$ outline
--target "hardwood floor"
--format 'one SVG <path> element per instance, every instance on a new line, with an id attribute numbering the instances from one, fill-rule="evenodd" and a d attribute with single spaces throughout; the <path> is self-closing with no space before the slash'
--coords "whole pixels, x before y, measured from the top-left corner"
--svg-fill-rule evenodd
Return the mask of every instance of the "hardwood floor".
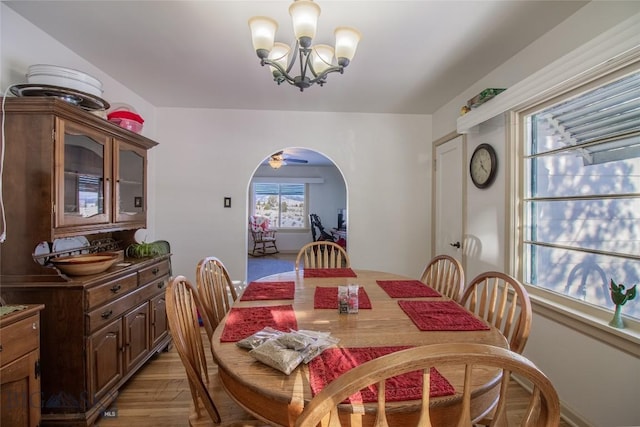
<path id="1" fill-rule="evenodd" d="M 102 427 L 116 426 L 141 427 L 188 427 L 188 417 L 192 400 L 186 375 L 180 359 L 175 349 L 171 348 L 168 352 L 163 352 L 157 355 L 144 367 L 121 389 L 120 394 L 115 402 L 109 410 L 113 416 L 99 418 L 95 425 Z M 527 391 L 516 383 L 512 381 L 508 403 L 508 417 L 509 425 L 518 425 L 526 408 Z M 210 352 L 206 351 L 211 374 L 215 375 L 216 366 L 213 362 Z M 558 427 L 571 427 L 566 422 L 562 421 Z"/>
<path id="2" fill-rule="evenodd" d="M 112 416 L 104 416 L 98 419 L 95 426 L 177 427 L 188 426 L 188 417 L 192 400 L 188 382 L 182 363 L 174 348 L 168 351 L 160 353 L 156 356 L 132 378 L 125 385 L 120 391 L 118 398 L 108 411 Z"/>

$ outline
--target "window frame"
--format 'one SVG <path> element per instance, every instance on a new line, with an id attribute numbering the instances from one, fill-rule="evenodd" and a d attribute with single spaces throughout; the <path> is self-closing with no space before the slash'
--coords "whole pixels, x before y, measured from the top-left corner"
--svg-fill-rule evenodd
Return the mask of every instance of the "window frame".
<path id="1" fill-rule="evenodd" d="M 607 325 L 613 316 L 612 310 L 594 306 L 525 282 L 525 245 L 527 212 L 524 200 L 526 198 L 525 177 L 526 170 L 525 145 L 527 138 L 526 118 L 531 115 L 559 102 L 609 83 L 631 73 L 640 71 L 640 61 L 634 59 L 612 71 L 602 72 L 543 99 L 534 101 L 508 113 L 506 122 L 507 144 L 507 154 L 511 161 L 507 177 L 507 206 L 510 222 L 507 232 L 509 250 L 508 261 L 510 270 L 522 282 L 529 292 L 535 312 L 566 326 L 580 331 L 594 338 L 607 343 L 640 358 L 640 321 L 625 317 L 626 329 L 617 329 Z M 640 298 L 636 297 L 630 304 L 640 304 Z"/>
<path id="2" fill-rule="evenodd" d="M 272 226 L 271 228 L 281 231 L 292 232 L 308 232 L 310 228 L 309 227 L 309 184 L 303 180 L 298 181 L 292 180 L 267 179 L 265 180 L 255 181 L 251 183 L 251 199 L 250 207 L 251 215 L 256 215 L 256 201 L 255 186 L 267 184 L 277 185 L 279 190 L 281 185 L 304 185 L 304 203 L 303 226 L 299 227 L 278 227 Z M 281 197 L 280 192 L 278 197 Z"/>

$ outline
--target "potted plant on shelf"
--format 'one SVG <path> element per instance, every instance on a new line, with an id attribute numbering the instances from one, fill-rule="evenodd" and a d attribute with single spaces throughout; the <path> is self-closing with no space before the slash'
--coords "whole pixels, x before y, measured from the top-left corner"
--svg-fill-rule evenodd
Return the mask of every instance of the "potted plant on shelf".
<path id="1" fill-rule="evenodd" d="M 125 252 L 127 257 L 136 258 L 142 258 L 168 254 L 169 252 L 169 246 L 168 242 L 164 241 L 147 242 L 143 241 L 144 242 L 135 243 L 128 246 Z"/>

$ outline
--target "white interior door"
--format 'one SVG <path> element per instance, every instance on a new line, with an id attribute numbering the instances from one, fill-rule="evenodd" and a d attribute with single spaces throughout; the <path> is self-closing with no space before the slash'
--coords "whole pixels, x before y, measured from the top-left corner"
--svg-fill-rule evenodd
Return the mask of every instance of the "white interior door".
<path id="1" fill-rule="evenodd" d="M 435 255 L 445 254 L 450 255 L 463 263 L 463 252 L 462 248 L 463 238 L 463 201 L 464 189 L 463 185 L 466 171 L 463 146 L 463 136 L 459 136 L 436 147 L 435 198 L 434 202 L 435 212 Z"/>

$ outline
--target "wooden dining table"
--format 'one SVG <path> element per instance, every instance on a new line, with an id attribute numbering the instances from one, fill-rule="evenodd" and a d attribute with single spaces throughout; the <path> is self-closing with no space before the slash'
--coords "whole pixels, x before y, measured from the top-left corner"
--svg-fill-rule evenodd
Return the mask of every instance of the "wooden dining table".
<path id="1" fill-rule="evenodd" d="M 448 301 L 447 297 L 392 298 L 376 281 L 411 281 L 410 277 L 377 271 L 353 269 L 354 277 L 304 277 L 303 270 L 276 274 L 261 278 L 258 282 L 294 282 L 294 299 L 244 301 L 239 297 L 231 309 L 285 305 L 292 305 L 298 330 L 310 330 L 327 332 L 339 340 L 337 346 L 341 348 L 394 346 L 422 346 L 431 344 L 457 342 L 486 344 L 508 348 L 508 343 L 499 330 L 488 325 L 488 330 L 423 331 L 419 329 L 400 306 L 399 301 Z M 221 341 L 230 313 L 215 330 L 211 343 L 213 355 L 218 365 L 218 374 L 223 385 L 234 400 L 257 418 L 276 426 L 292 426 L 308 401 L 313 397 L 310 382 L 309 365 L 301 364 L 288 375 L 255 360 L 246 349 L 239 347 L 235 342 Z M 364 289 L 371 303 L 371 309 L 360 308 L 356 314 L 340 314 L 337 309 L 314 309 L 314 295 L 317 287 L 334 287 L 356 283 Z M 472 405 L 471 412 L 473 417 L 480 417 L 488 411 L 497 397 L 499 386 L 500 370 L 474 373 Z M 432 398 L 430 412 L 433 424 L 445 426 L 455 418 L 449 415 L 459 410 L 460 401 L 458 392 L 452 395 Z M 388 412 L 391 425 L 416 425 L 420 401 L 387 402 L 393 409 Z M 463 369 L 443 369 L 439 371 L 456 390 L 463 390 Z M 364 403 L 366 414 L 362 425 L 372 425 L 375 414 L 375 403 Z M 351 405 L 342 405 L 340 409 L 348 412 Z"/>

